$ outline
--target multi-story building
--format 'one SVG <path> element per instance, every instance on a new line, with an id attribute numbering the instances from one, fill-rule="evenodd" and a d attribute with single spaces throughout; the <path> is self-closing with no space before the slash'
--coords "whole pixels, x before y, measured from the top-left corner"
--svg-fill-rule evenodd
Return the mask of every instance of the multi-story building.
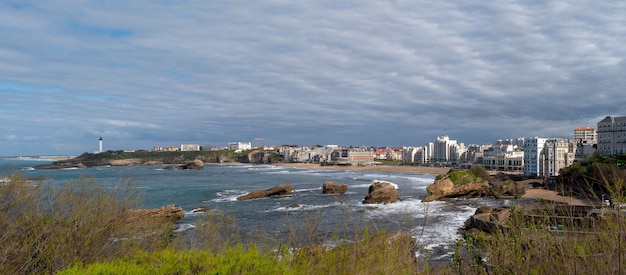
<path id="1" fill-rule="evenodd" d="M 542 152 L 541 175 L 550 177 L 551 176 L 558 176 L 562 168 L 569 167 L 574 161 L 576 144 L 572 141 L 562 138 L 554 138 L 546 140 Z"/>
<path id="2" fill-rule="evenodd" d="M 510 144 L 506 145 L 494 146 L 484 151 L 483 150 L 482 166 L 487 170 L 498 171 L 515 172 L 520 173 L 524 172 L 524 152 L 518 149 Z"/>
<path id="3" fill-rule="evenodd" d="M 626 117 L 614 117 L 608 116 L 600 121 L 597 126 L 598 127 L 597 138 L 597 150 L 600 155 L 613 155 L 626 153 Z"/>
<path id="4" fill-rule="evenodd" d="M 344 149 L 342 153 L 342 157 L 345 157 L 345 160 L 350 163 L 369 163 L 374 161 L 374 151 L 366 148 L 352 148 L 350 149 Z"/>
<path id="5" fill-rule="evenodd" d="M 180 151 L 200 151 L 200 145 L 198 144 L 181 144 L 180 149 Z"/>
<path id="6" fill-rule="evenodd" d="M 418 152 L 423 150 L 423 148 L 419 147 L 403 147 L 402 154 L 402 159 L 404 162 L 411 163 L 420 163 L 416 156 Z"/>
<path id="7" fill-rule="evenodd" d="M 573 137 L 576 144 L 575 155 L 575 160 L 580 162 L 585 160 L 595 154 L 597 145 L 597 132 L 595 128 L 586 126 L 584 127 L 578 127 L 574 129 Z"/>
<path id="8" fill-rule="evenodd" d="M 587 126 L 583 127 L 578 127 L 574 129 L 574 141 L 578 143 L 589 144 L 596 144 L 597 142 L 597 130 L 592 127 Z"/>
<path id="9" fill-rule="evenodd" d="M 524 141 L 524 175 L 529 176 L 537 176 L 541 175 L 541 154 L 547 138 L 532 137 L 534 138 L 526 138 Z"/>
<path id="10" fill-rule="evenodd" d="M 238 151 L 250 150 L 252 149 L 252 145 L 251 142 L 231 142 L 228 144 L 228 148 L 229 150 Z"/>
<path id="11" fill-rule="evenodd" d="M 445 136 L 438 137 L 434 144 L 434 149 L 432 157 L 430 161 L 432 162 L 449 163 L 457 163 L 459 154 L 459 146 L 456 140 L 450 140 L 446 134 Z"/>

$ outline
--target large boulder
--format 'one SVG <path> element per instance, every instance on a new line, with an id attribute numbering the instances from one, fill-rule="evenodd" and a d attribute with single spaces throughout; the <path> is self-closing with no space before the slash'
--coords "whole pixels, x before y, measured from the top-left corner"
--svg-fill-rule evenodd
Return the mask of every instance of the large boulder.
<path id="1" fill-rule="evenodd" d="M 489 184 L 487 181 L 479 182 L 473 182 L 460 185 L 456 185 L 448 178 L 446 177 L 441 179 L 437 179 L 434 184 L 429 185 L 427 188 L 429 195 L 423 199 L 423 202 L 428 202 L 445 198 L 450 198 L 468 196 L 476 197 L 477 196 L 482 197 L 490 194 L 491 192 Z"/>
<path id="2" fill-rule="evenodd" d="M 283 184 L 264 190 L 255 190 L 245 195 L 236 198 L 239 201 L 270 197 L 290 195 L 296 190 L 292 185 L 288 184 Z"/>
<path id="3" fill-rule="evenodd" d="M 332 181 L 328 181 L 323 184 L 322 194 L 344 194 L 347 190 L 349 185 L 345 184 L 338 184 Z"/>
<path id="4" fill-rule="evenodd" d="M 163 223 L 169 222 L 173 223 L 183 218 L 184 214 L 182 207 L 177 207 L 173 205 L 168 205 L 160 208 L 150 209 L 139 209 L 130 211 L 129 222 L 140 221 L 144 221 L 147 219 L 154 221 L 165 222 Z"/>
<path id="5" fill-rule="evenodd" d="M 388 203 L 392 203 L 399 200 L 399 195 L 395 185 L 389 182 L 379 181 L 370 185 L 368 194 L 363 201 L 364 204 L 378 204 L 382 203 L 386 204 Z"/>
<path id="6" fill-rule="evenodd" d="M 519 198 L 525 194 L 525 185 L 512 181 L 504 181 L 504 182 L 492 184 L 491 188 L 492 194 L 495 198 Z"/>
<path id="7" fill-rule="evenodd" d="M 192 162 L 190 162 L 182 166 L 181 168 L 185 170 L 199 170 L 203 169 L 204 165 L 204 162 L 198 159 L 196 159 Z"/>

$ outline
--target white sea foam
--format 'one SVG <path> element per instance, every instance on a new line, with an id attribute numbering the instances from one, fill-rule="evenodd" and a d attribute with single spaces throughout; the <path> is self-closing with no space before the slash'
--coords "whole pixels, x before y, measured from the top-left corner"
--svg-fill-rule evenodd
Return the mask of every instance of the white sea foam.
<path id="1" fill-rule="evenodd" d="M 178 233 L 186 231 L 192 229 L 193 229 L 197 227 L 193 224 L 189 223 L 184 223 L 182 224 L 178 224 L 177 228 L 173 231 L 177 233 Z"/>
<path id="2" fill-rule="evenodd" d="M 318 191 L 322 189 L 322 187 L 317 187 L 319 188 L 315 188 L 301 189 L 296 189 L 295 192 L 309 192 Z"/>
<path id="3" fill-rule="evenodd" d="M 338 201 L 334 203 L 322 205 L 318 205 L 302 204 L 287 206 L 281 206 L 277 207 L 274 209 L 270 209 L 267 211 L 274 212 L 295 211 L 305 211 L 321 209 L 332 207 L 336 206 L 341 204 Z"/>
<path id="4" fill-rule="evenodd" d="M 222 202 L 237 201 L 237 197 L 247 194 L 245 191 L 239 190 L 225 190 L 221 192 L 217 192 L 216 195 L 219 197 L 214 199 L 210 200 L 210 202 Z"/>

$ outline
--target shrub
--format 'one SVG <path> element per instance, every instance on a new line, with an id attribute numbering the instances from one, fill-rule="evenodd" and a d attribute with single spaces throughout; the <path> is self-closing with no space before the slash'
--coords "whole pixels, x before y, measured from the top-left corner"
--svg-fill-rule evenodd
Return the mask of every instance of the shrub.
<path id="1" fill-rule="evenodd" d="M 0 185 L 0 240 L 3 252 L 0 256 L 0 274 L 26 274 L 53 273 L 77 261 L 88 263 L 96 261 L 108 260 L 126 255 L 136 249 L 150 249 L 162 245 L 169 229 L 145 221 L 134 223 L 127 223 L 129 210 L 135 206 L 137 197 L 129 184 L 120 189 L 107 190 L 93 181 L 82 178 L 76 181 L 69 182 L 59 188 L 53 188 L 44 184 L 32 185 L 18 173 L 13 175 L 8 183 Z"/>
<path id="2" fill-rule="evenodd" d="M 473 165 L 469 168 L 468 172 L 473 175 L 477 178 L 479 178 L 483 180 L 488 180 L 490 177 L 489 172 L 486 170 L 485 170 L 483 166 L 479 165 Z"/>

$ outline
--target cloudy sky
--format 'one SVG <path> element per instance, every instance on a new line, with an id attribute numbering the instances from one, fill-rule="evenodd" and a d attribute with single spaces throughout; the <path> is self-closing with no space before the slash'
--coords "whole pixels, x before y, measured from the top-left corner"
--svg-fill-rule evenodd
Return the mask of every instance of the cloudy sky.
<path id="1" fill-rule="evenodd" d="M 223 146 L 232 141 L 250 141 L 263 137 L 259 144 L 420 146 L 444 134 L 463 143 L 490 143 L 496 139 L 524 137 L 571 137 L 576 126 L 594 126 L 607 115 L 626 116 L 626 1 L 387 1 L 373 0 L 337 1 L 112 1 L 1 1 L 0 10 L 0 155 L 79 154 L 96 150 L 98 138 L 103 136 L 105 149 L 150 149 L 155 145 L 194 143 Z"/>

